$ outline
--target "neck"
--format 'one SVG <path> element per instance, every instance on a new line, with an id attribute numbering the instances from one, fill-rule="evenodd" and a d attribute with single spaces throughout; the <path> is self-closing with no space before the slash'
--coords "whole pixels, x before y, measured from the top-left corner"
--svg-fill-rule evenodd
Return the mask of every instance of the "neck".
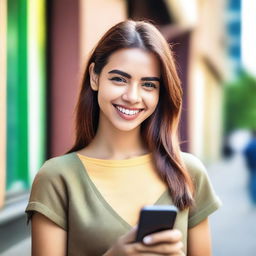
<path id="1" fill-rule="evenodd" d="M 121 131 L 112 127 L 110 128 L 99 124 L 98 129 L 96 135 L 91 143 L 84 149 L 83 153 L 88 156 L 103 159 L 125 159 L 142 155 L 149 153 L 145 145 L 142 140 L 140 133 L 140 127 L 136 127 L 136 128 L 130 131 Z"/>

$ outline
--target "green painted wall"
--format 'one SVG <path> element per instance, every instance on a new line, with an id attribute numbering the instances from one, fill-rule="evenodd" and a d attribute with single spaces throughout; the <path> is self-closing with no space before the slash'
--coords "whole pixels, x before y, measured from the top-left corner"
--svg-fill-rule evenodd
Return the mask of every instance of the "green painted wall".
<path id="1" fill-rule="evenodd" d="M 27 0 L 13 0 L 8 2 L 7 49 L 7 191 L 15 186 L 27 188 L 28 184 L 28 138 L 27 129 L 28 125 L 27 106 Z"/>
<path id="2" fill-rule="evenodd" d="M 46 76 L 45 59 L 46 46 L 45 33 L 45 0 L 39 0 L 34 1 L 26 0 L 12 0 L 8 2 L 7 10 L 8 14 L 7 21 L 7 171 L 6 182 L 7 194 L 15 191 L 27 190 L 30 186 L 35 173 L 42 164 L 45 159 L 46 137 L 46 127 L 45 122 L 46 118 L 45 107 Z"/>

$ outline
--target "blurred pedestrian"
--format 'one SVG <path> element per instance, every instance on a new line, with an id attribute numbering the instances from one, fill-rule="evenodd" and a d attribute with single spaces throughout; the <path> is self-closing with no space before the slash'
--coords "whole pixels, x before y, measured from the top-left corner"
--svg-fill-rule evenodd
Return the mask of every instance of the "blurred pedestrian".
<path id="1" fill-rule="evenodd" d="M 232 148 L 229 143 L 228 137 L 227 137 L 224 139 L 222 151 L 223 157 L 227 159 L 232 157 L 234 154 L 234 152 Z"/>
<path id="2" fill-rule="evenodd" d="M 253 130 L 251 139 L 245 149 L 244 154 L 248 170 L 249 170 L 249 177 L 248 186 L 249 194 L 252 202 L 256 207 L 256 130 Z"/>

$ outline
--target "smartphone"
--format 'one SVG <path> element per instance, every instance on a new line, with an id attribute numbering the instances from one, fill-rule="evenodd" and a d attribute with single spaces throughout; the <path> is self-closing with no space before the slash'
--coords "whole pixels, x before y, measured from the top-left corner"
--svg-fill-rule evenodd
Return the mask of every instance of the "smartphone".
<path id="1" fill-rule="evenodd" d="M 176 217 L 178 211 L 177 207 L 170 205 L 154 205 L 150 206 L 146 206 L 141 209 L 140 214 L 138 228 L 136 239 L 136 242 L 142 242 L 143 238 L 148 235 L 157 232 L 165 230 L 172 229 L 174 225 Z"/>

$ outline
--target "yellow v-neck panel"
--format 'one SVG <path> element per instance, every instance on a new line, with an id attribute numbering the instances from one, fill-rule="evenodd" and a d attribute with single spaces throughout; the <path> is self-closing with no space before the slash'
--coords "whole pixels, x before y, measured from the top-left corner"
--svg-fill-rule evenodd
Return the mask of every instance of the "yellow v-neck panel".
<path id="1" fill-rule="evenodd" d="M 167 189 L 166 185 L 159 177 L 153 163 L 152 154 L 149 154 L 128 159 L 122 160 L 109 160 L 92 158 L 79 154 L 77 154 L 83 164 L 88 175 L 91 180 L 102 197 L 119 216 L 126 221 L 129 225 L 134 226 L 137 222 L 140 210 L 143 206 L 155 203 Z"/>
<path id="2" fill-rule="evenodd" d="M 95 164 L 98 166 L 103 166 L 115 168 L 126 167 L 140 165 L 142 165 L 148 162 L 152 161 L 152 154 L 147 154 L 131 158 L 127 159 L 117 160 L 110 159 L 112 160 L 107 159 L 103 159 L 93 158 L 86 156 L 82 155 L 78 153 L 77 155 L 78 155 L 80 159 L 87 162 L 88 163 Z"/>

